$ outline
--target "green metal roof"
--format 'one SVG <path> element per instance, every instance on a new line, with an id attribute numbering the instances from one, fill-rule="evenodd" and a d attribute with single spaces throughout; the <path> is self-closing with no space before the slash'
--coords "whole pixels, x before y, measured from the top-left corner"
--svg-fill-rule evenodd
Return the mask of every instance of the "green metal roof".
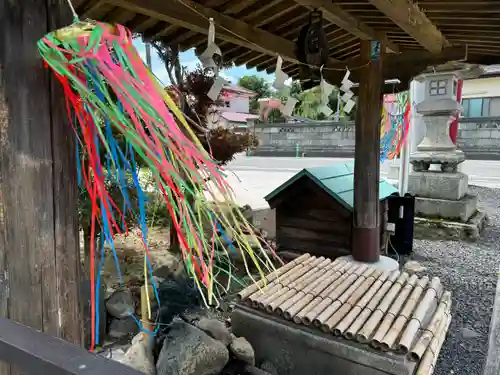
<path id="1" fill-rule="evenodd" d="M 331 196 L 352 212 L 354 201 L 354 163 L 339 163 L 327 166 L 307 168 L 304 169 L 286 182 L 277 188 L 265 197 L 266 201 L 270 200 L 287 188 L 303 176 L 307 176 Z M 398 191 L 394 186 L 384 179 L 380 179 L 379 198 L 381 200 Z"/>

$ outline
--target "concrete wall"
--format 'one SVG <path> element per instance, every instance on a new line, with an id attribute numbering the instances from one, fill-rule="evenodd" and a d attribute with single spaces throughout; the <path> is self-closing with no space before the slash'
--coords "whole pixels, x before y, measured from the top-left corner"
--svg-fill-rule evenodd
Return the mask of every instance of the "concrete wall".
<path id="1" fill-rule="evenodd" d="M 297 150 L 300 155 L 309 156 L 349 156 L 353 154 L 355 138 L 354 133 L 354 122 L 313 123 L 300 123 L 292 124 L 288 123 L 276 124 L 256 124 L 253 129 L 260 142 L 259 147 L 254 154 L 263 156 L 267 155 L 286 156 L 296 155 Z"/>
<path id="2" fill-rule="evenodd" d="M 459 124 L 459 132 L 457 141 L 459 148 L 465 152 L 468 158 L 481 159 L 500 159 L 500 116 L 499 118 L 479 119 L 462 119 Z"/>
<path id="3" fill-rule="evenodd" d="M 254 126 L 255 135 L 260 138 L 260 145 L 253 155 L 260 156 L 295 156 L 298 150 L 299 156 L 314 157 L 350 157 L 354 155 L 355 133 L 354 122 L 342 122 L 318 123 L 281 124 L 258 124 Z M 498 118 L 472 119 L 462 119 L 459 126 L 458 145 L 466 154 L 469 159 L 500 159 L 500 117 Z"/>

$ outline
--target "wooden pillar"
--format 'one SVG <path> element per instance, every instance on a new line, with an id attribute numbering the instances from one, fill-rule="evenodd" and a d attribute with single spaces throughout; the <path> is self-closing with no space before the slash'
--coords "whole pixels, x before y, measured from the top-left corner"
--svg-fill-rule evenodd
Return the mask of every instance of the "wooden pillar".
<path id="1" fill-rule="evenodd" d="M 352 255 L 355 260 L 366 262 L 375 262 L 379 260 L 380 254 L 380 216 L 379 193 L 380 159 L 380 126 L 382 103 L 384 45 L 379 45 L 380 55 L 373 51 L 372 44 L 377 42 L 361 40 L 361 57 L 367 65 L 360 69 L 360 77 L 358 99 L 358 110 L 356 118 L 355 139 L 354 201 Z"/>
<path id="2" fill-rule="evenodd" d="M 82 336 L 79 291 L 79 254 L 76 176 L 74 138 L 71 127 L 68 123 L 63 93 L 49 70 L 45 68 L 37 50 L 37 41 L 49 31 L 70 23 L 72 18 L 65 0 L 24 0 L 20 1 L 0 0 L 0 10 L 2 21 L 0 25 L 0 277 L 0 315 L 80 345 Z M 0 366 L 0 375 L 10 374 L 10 369 Z"/>

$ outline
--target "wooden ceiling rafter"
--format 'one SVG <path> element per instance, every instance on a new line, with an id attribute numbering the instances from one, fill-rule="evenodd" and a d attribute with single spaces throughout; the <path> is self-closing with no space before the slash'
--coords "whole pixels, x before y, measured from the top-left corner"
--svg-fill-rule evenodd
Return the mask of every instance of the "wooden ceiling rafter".
<path id="1" fill-rule="evenodd" d="M 301 29 L 307 22 L 309 12 L 304 9 L 304 5 L 313 8 L 319 3 L 335 14 L 327 17 L 323 9 L 330 53 L 329 69 L 324 77 L 334 85 L 340 80 L 347 65 L 353 73 L 353 80 L 357 79 L 356 69 L 359 65 L 359 48 L 360 40 L 376 39 L 389 42 L 402 53 L 388 57 L 384 73 L 388 79 L 397 71 L 398 78 L 414 75 L 421 66 L 437 64 L 453 57 L 449 49 L 440 53 L 426 52 L 420 47 L 423 43 L 372 5 L 374 1 L 398 2 L 403 0 L 336 0 L 334 5 L 331 0 L 223 0 L 74 0 L 79 15 L 87 14 L 96 19 L 124 24 L 135 32 L 141 32 L 150 38 L 156 38 L 169 42 L 178 43 L 182 51 L 192 45 L 199 46 L 198 52 L 205 46 L 208 29 L 208 17 L 214 18 L 216 26 L 216 40 L 223 53 L 224 57 L 257 69 L 271 72 L 275 69 L 276 56 L 281 55 L 284 60 L 283 70 L 288 74 L 295 77 L 299 70 L 294 43 Z M 461 48 L 455 44 L 469 43 L 473 63 L 498 62 L 500 54 L 500 26 L 489 17 L 479 18 L 487 12 L 471 12 L 461 26 L 447 17 L 451 12 L 438 12 L 439 8 L 436 4 L 446 1 L 434 1 L 428 20 L 438 17 L 434 25 L 443 37 L 443 45 L 451 42 L 456 50 Z M 420 1 L 423 8 L 430 1 Z M 485 1 L 477 0 L 485 6 L 489 6 Z M 272 12 L 277 8 L 279 15 Z M 408 60 L 408 55 L 416 61 Z M 475 18 L 485 21 L 480 23 Z"/>
<path id="2" fill-rule="evenodd" d="M 421 10 L 419 6 L 408 0 L 367 0 L 375 7 L 384 14 L 409 35 L 413 37 L 423 48 L 433 53 L 439 53 L 445 47 L 449 45 L 446 39 L 436 26 Z"/>
<path id="3" fill-rule="evenodd" d="M 111 16 L 114 22 L 125 25 L 132 20 L 135 16 L 135 14 L 125 9 L 119 7 L 112 11 L 112 12 Z"/>
<path id="4" fill-rule="evenodd" d="M 329 42 L 329 55 L 332 56 L 338 60 L 342 60 L 338 57 L 347 49 L 354 49 L 360 44 L 355 42 L 360 39 L 350 34 L 344 34 L 345 39 L 343 42 L 337 43 Z M 266 59 L 268 60 L 252 65 L 258 70 L 256 71 L 261 71 L 266 70 L 272 68 L 275 64 L 275 60 Z"/>
<path id="5" fill-rule="evenodd" d="M 295 54 L 295 46 L 293 42 L 228 16 L 224 15 L 191 0 L 158 2 L 154 0 L 105 0 L 113 5 L 123 7 L 142 15 L 156 20 L 157 22 L 162 21 L 177 25 L 204 34 L 208 34 L 208 18 L 214 18 L 216 24 L 219 25 L 218 34 L 219 38 L 272 56 L 281 55 L 284 60 L 297 61 Z"/>
<path id="6" fill-rule="evenodd" d="M 88 19 L 86 18 L 93 19 L 98 17 L 96 15 L 105 14 L 111 11 L 114 7 L 110 4 L 103 2 L 99 0 L 95 0 L 90 2 L 84 6 L 80 9 L 78 14 L 80 14 L 82 19 Z"/>
<path id="7" fill-rule="evenodd" d="M 142 15 L 137 15 L 135 18 L 130 21 L 131 25 L 131 27 L 134 31 L 141 34 L 161 21 L 156 19 Z"/>
<path id="8" fill-rule="evenodd" d="M 339 41 L 340 39 L 352 37 L 352 35 L 347 33 L 342 29 L 338 28 L 336 25 L 330 24 L 327 28 L 331 26 L 336 27 L 331 31 L 326 33 L 327 38 L 330 49 L 330 51 L 334 45 L 342 44 Z M 243 56 L 238 56 L 234 59 L 235 63 L 239 63 L 244 64 L 252 68 L 256 66 L 252 62 L 260 57 L 253 54 L 251 54 L 251 60 L 248 60 L 249 56 L 246 52 Z M 281 34 L 288 39 L 291 35 L 295 35 L 290 39 L 294 42 L 296 42 L 301 29 L 303 25 L 299 28 L 291 29 Z M 259 65 L 263 65 L 267 63 L 268 66 L 261 68 L 257 68 L 258 72 L 259 69 L 264 70 L 264 69 L 268 70 L 274 66 L 276 60 L 272 58 L 268 58 L 266 62 L 262 63 L 259 63 Z M 341 34 L 333 39 L 333 35 L 341 33 Z M 270 70 L 274 71 L 273 69 Z"/>
<path id="9" fill-rule="evenodd" d="M 389 50 L 395 53 L 399 52 L 398 46 L 393 43 L 384 35 L 376 31 L 347 12 L 338 5 L 329 0 L 293 0 L 303 6 L 310 9 L 318 9 L 322 11 L 325 19 L 335 24 L 341 28 L 358 37 L 363 40 L 382 40 Z"/>
<path id="10" fill-rule="evenodd" d="M 260 55 L 255 55 L 255 53 L 251 51 L 244 52 L 241 55 L 241 47 L 237 47 L 225 52 L 228 57 L 236 63 L 242 65 L 246 65 L 250 63 L 250 67 L 254 67 L 251 63 L 252 60 L 259 58 Z M 295 43 L 297 41 L 299 32 L 303 26 L 301 23 L 300 27 L 292 27 L 280 33 L 284 37 L 291 40 Z M 327 38 L 331 43 L 332 39 L 332 36 L 339 32 L 343 32 L 343 30 L 338 28 L 334 25 L 330 24 L 327 28 L 332 26 L 336 28 L 335 29 L 327 33 Z M 275 58 L 269 58 L 268 61 L 275 62 Z M 273 34 L 279 31 L 277 30 L 272 30 Z M 350 35 L 348 34 L 342 34 L 345 35 Z M 336 40 L 336 38 L 332 40 Z"/>
<path id="11" fill-rule="evenodd" d="M 283 4 L 283 0 L 273 0 L 264 6 L 260 7 L 261 8 L 254 12 L 249 12 L 245 15 L 240 18 L 243 21 L 249 23 L 255 21 L 265 12 L 272 9 L 272 13 L 267 14 L 264 18 L 254 24 L 255 27 L 261 28 L 265 25 L 282 16 L 289 12 L 293 11 L 295 7 L 286 6 L 288 5 L 285 1 L 285 6 L 282 5 L 276 9 L 276 5 Z M 205 42 L 206 42 L 204 37 L 199 38 L 189 42 L 187 46 L 196 48 L 197 47 Z M 220 46 L 222 48 L 227 46 L 229 42 L 222 42 Z M 251 4 L 251 3 L 247 1 L 247 4 Z"/>
<path id="12" fill-rule="evenodd" d="M 248 64 L 252 61 L 260 57 L 260 55 L 256 55 L 252 52 L 248 53 L 244 53 L 243 55 L 237 56 L 234 59 L 235 62 L 240 62 L 243 64 Z M 300 33 L 300 29 L 291 29 L 280 34 L 282 35 L 282 36 L 290 40 L 295 43 L 296 42 L 298 38 L 298 34 Z M 340 29 L 336 29 L 331 32 L 332 33 L 327 34 L 327 38 L 337 32 Z M 268 59 L 271 60 L 275 61 L 277 59 L 272 58 Z M 230 53 L 229 51 L 229 56 L 231 56 Z M 237 53 L 236 51 L 235 54 Z"/>
<path id="13" fill-rule="evenodd" d="M 269 32 L 276 34 L 279 30 L 284 28 L 284 25 L 282 24 L 275 28 L 272 23 L 276 18 L 274 15 L 269 17 L 265 18 L 256 24 L 255 26 L 261 28 L 259 27 L 268 26 L 263 29 Z M 246 54 L 245 58 L 249 56 L 244 50 L 241 46 L 236 46 L 224 52 L 230 60 L 234 60 Z M 292 34 L 288 31 L 280 32 L 280 36 L 288 39 L 288 36 Z M 249 16 L 243 18 L 244 21 L 250 21 L 248 22 L 254 21 L 253 17 L 247 17 Z M 295 4 L 295 6 L 290 9 L 290 11 L 299 6 Z M 222 43 L 221 48 L 223 48 L 226 46 Z M 279 16 L 281 17 L 283 14 L 282 12 Z M 304 17 L 302 14 L 300 18 Z"/>
<path id="14" fill-rule="evenodd" d="M 151 36 L 152 39 L 155 40 L 167 37 L 167 36 L 172 34 L 178 30 L 179 30 L 179 26 L 170 24 L 167 24 L 168 26 L 163 27 L 161 30 Z"/>

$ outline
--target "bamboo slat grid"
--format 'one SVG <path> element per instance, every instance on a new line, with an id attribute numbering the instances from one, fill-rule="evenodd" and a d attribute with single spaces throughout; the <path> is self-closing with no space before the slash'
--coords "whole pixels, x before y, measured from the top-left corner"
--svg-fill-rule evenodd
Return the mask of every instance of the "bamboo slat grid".
<path id="1" fill-rule="evenodd" d="M 410 361 L 420 362 L 415 375 L 425 375 L 432 374 L 442 344 L 445 338 L 451 319 L 451 293 L 444 290 L 439 278 L 411 276 L 406 273 L 382 271 L 364 264 L 357 264 L 338 259 L 334 261 L 305 254 L 271 273 L 258 283 L 245 289 L 238 294 L 238 300 L 242 303 L 271 314 L 276 314 L 299 325 L 312 326 L 339 337 L 369 345 L 378 350 L 406 355 Z"/>

